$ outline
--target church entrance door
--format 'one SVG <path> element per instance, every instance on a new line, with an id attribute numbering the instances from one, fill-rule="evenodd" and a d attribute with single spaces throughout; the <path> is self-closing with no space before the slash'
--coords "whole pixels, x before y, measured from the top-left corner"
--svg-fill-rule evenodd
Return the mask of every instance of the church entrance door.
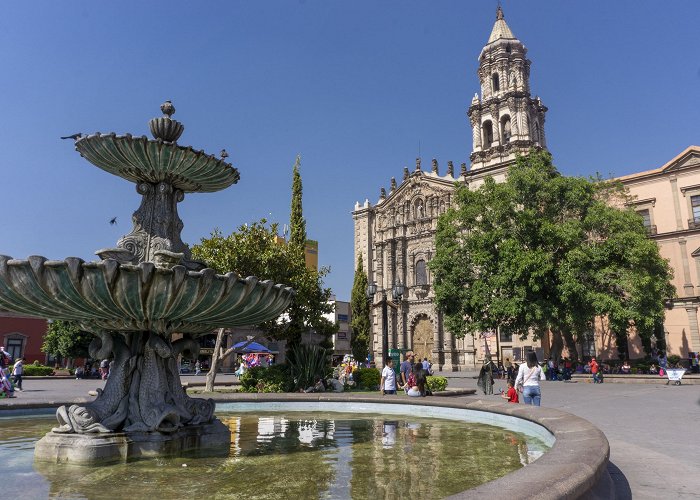
<path id="1" fill-rule="evenodd" d="M 432 352 L 434 344 L 433 325 L 427 317 L 422 317 L 417 320 L 413 328 L 412 337 L 412 347 L 416 361 L 426 358 L 432 362 Z"/>

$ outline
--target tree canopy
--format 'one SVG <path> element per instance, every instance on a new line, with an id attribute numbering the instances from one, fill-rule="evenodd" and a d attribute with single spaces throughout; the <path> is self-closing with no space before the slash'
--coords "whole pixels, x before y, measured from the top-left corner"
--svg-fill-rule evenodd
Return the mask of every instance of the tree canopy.
<path id="1" fill-rule="evenodd" d="M 218 229 L 191 249 L 195 259 L 202 260 L 219 273 L 234 272 L 244 277 L 253 275 L 262 280 L 270 280 L 293 287 L 296 293 L 292 306 L 298 316 L 301 325 L 308 331 L 312 329 L 324 334 L 332 332 L 335 325 L 322 316 L 332 311 L 332 306 L 329 302 L 331 290 L 323 287 L 323 277 L 329 272 L 325 268 L 318 271 L 307 269 L 303 257 L 299 255 L 298 249 L 277 240 L 278 226 L 263 219 L 257 222 L 240 226 L 237 231 L 225 237 Z M 285 339 L 297 344 L 302 333 L 298 329 L 290 331 L 290 315 L 286 314 L 277 319 L 267 321 L 256 326 L 268 336 L 278 339 Z"/>
<path id="2" fill-rule="evenodd" d="M 91 333 L 81 330 L 77 324 L 67 321 L 55 320 L 49 323 L 41 350 L 46 353 L 55 356 L 60 356 L 64 358 L 89 358 L 88 346 L 94 337 Z"/>
<path id="3" fill-rule="evenodd" d="M 563 337 L 573 355 L 577 336 L 592 329 L 594 317 L 604 318 L 609 328 L 621 339 L 634 326 L 642 339 L 648 339 L 664 316 L 664 300 L 674 295 L 671 267 L 660 255 L 657 244 L 649 239 L 641 217 L 632 210 L 619 207 L 624 196 L 621 186 L 609 181 L 561 176 L 553 165 L 550 153 L 532 151 L 509 168 L 506 182 L 500 183 L 489 177 L 474 191 L 463 185 L 457 189 L 455 205 L 439 218 L 436 239 L 436 254 L 431 263 L 437 305 L 444 312 L 446 327 L 458 336 L 499 329 L 525 337 L 529 332 L 538 337 L 551 330 L 555 343 Z"/>
<path id="4" fill-rule="evenodd" d="M 370 309 L 369 302 L 366 296 L 366 292 L 368 284 L 368 280 L 363 267 L 363 260 L 361 254 L 358 259 L 351 296 L 351 329 L 352 327 L 351 345 L 352 353 L 354 358 L 359 361 L 365 361 L 370 350 L 371 333 L 370 326 Z"/>

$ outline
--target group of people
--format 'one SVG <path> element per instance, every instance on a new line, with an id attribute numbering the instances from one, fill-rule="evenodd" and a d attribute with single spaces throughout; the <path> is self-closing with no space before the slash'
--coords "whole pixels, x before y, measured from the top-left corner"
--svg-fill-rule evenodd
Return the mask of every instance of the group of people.
<path id="1" fill-rule="evenodd" d="M 519 403 L 520 399 L 519 394 L 522 394 L 523 403 L 536 406 L 540 406 L 541 400 L 541 393 L 540 380 L 546 380 L 544 369 L 539 363 L 535 352 L 529 352 L 525 363 L 520 364 L 517 368 L 517 375 L 513 380 L 512 376 L 515 372 L 513 368 L 513 364 L 510 364 L 511 369 L 510 371 L 511 377 L 508 378 L 506 391 L 501 391 L 501 397 L 511 403 Z M 491 359 L 487 357 L 484 364 L 480 370 L 477 382 L 478 387 L 487 395 L 493 395 L 494 374 L 498 369 Z"/>
<path id="2" fill-rule="evenodd" d="M 5 350 L 3 346 L 0 346 L 0 398 L 8 397 L 13 398 L 15 390 L 22 392 L 22 381 L 24 370 L 24 365 L 25 359 L 21 357 L 15 361 L 9 353 Z"/>
<path id="3" fill-rule="evenodd" d="M 401 364 L 399 370 L 399 380 L 394 369 L 394 364 L 393 359 L 387 357 L 386 362 L 381 374 L 380 390 L 382 394 L 396 394 L 398 390 L 404 390 L 407 395 L 411 397 L 424 397 L 430 393 L 427 387 L 427 378 L 431 373 L 431 366 L 426 357 L 425 359 L 416 361 L 414 353 L 409 351 L 405 355 L 405 359 Z"/>

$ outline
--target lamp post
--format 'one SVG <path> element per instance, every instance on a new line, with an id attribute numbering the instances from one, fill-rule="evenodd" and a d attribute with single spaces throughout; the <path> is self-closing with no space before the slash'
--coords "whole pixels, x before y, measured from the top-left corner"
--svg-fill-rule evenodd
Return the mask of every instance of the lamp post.
<path id="1" fill-rule="evenodd" d="M 366 291 L 367 298 L 374 303 L 374 298 L 378 291 L 382 293 L 382 299 L 377 304 L 373 304 L 373 307 L 382 306 L 382 365 L 383 367 L 388 356 L 388 305 L 395 309 L 398 308 L 398 303 L 401 299 L 405 291 L 405 287 L 400 280 L 391 288 L 393 302 L 387 299 L 387 289 L 379 290 L 374 281 L 369 284 Z"/>

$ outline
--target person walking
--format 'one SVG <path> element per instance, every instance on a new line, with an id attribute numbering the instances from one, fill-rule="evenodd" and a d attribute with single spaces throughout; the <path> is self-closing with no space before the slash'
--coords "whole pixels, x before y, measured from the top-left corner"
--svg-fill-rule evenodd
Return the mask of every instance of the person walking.
<path id="1" fill-rule="evenodd" d="M 200 375 L 201 373 L 201 364 L 199 360 L 197 360 L 195 364 L 195 375 Z"/>
<path id="2" fill-rule="evenodd" d="M 21 392 L 22 390 L 22 384 L 23 368 L 25 360 L 23 357 L 18 359 L 14 365 L 12 372 L 14 379 L 14 384 L 17 390 Z"/>
<path id="3" fill-rule="evenodd" d="M 541 396 L 540 381 L 545 379 L 544 373 L 538 362 L 537 356 L 534 351 L 530 351 L 527 356 L 527 362 L 520 365 L 515 383 L 516 387 L 520 387 L 523 394 L 523 403 L 536 406 L 540 406 L 541 400 Z"/>
<path id="4" fill-rule="evenodd" d="M 591 360 L 588 364 L 589 368 L 590 366 L 590 371 L 592 375 L 593 383 L 599 383 L 599 366 L 594 356 Z"/>
<path id="5" fill-rule="evenodd" d="M 478 387 L 483 391 L 485 395 L 493 395 L 493 389 L 494 377 L 493 379 L 494 363 L 490 358 L 486 358 L 482 367 L 479 374 L 477 382 Z"/>
<path id="6" fill-rule="evenodd" d="M 387 358 L 382 373 L 380 384 L 380 388 L 382 395 L 389 394 L 396 394 L 396 376 L 395 372 L 393 368 L 393 361 L 391 358 Z"/>

